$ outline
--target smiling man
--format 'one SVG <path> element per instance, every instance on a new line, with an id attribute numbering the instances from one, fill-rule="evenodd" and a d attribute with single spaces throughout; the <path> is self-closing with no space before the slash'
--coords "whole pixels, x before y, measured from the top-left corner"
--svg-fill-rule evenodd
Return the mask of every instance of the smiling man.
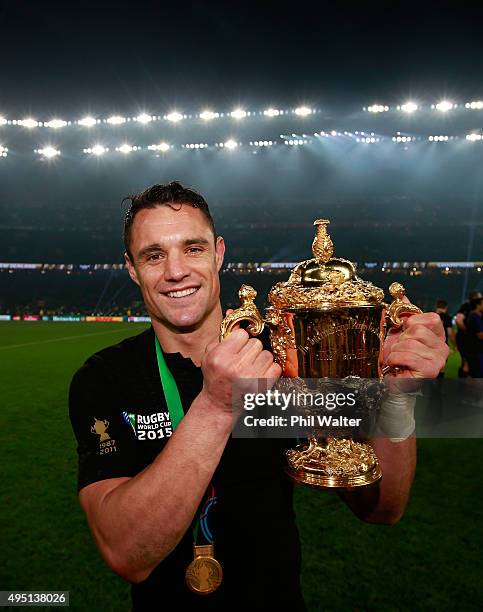
<path id="1" fill-rule="evenodd" d="M 100 552 L 111 569 L 132 583 L 133 610 L 305 609 L 300 586 L 300 547 L 292 503 L 292 485 L 283 471 L 284 440 L 269 439 L 249 440 L 231 438 L 232 418 L 232 382 L 240 378 L 275 379 L 282 372 L 262 343 L 239 328 L 220 343 L 219 336 L 222 318 L 219 278 L 225 247 L 222 237 L 217 236 L 205 199 L 177 183 L 154 186 L 133 198 L 125 223 L 126 262 L 130 276 L 140 288 L 153 325 L 149 330 L 93 355 L 75 375 L 70 390 L 70 416 L 78 444 L 79 463 L 78 494 Z M 407 502 L 415 468 L 414 422 L 410 407 L 396 403 L 386 414 L 387 429 L 402 423 L 407 434 L 397 439 L 379 438 L 372 441 L 385 475 L 376 487 L 343 495 L 344 502 L 363 520 L 376 523 L 393 523 L 400 519 Z M 414 316 L 405 323 L 404 331 L 391 335 L 385 346 L 386 364 L 405 366 L 412 377 L 435 378 L 446 358 L 447 350 L 439 315 L 429 313 Z M 102 421 L 102 436 L 93 425 Z"/>
<path id="2" fill-rule="evenodd" d="M 137 197 L 126 219 L 124 235 L 126 250 L 125 258 L 131 279 L 140 286 L 147 309 L 151 315 L 153 326 L 159 339 L 167 343 L 166 348 L 169 353 L 171 337 L 187 341 L 191 346 L 200 344 L 204 335 L 210 335 L 205 322 L 218 323 L 221 317 L 220 292 L 218 273 L 222 265 L 225 249 L 223 237 L 216 237 L 213 222 L 207 206 L 200 196 L 189 190 L 178 189 L 171 185 L 171 195 L 177 199 L 160 207 L 159 201 L 166 197 L 166 188 L 156 186 Z M 189 196 L 190 202 L 179 203 L 180 198 L 186 200 Z"/>

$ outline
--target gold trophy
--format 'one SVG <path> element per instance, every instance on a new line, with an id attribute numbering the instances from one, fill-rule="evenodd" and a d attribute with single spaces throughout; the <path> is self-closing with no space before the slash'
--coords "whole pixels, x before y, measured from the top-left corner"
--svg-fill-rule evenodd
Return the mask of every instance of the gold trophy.
<path id="1" fill-rule="evenodd" d="M 240 321 L 249 321 L 247 331 L 254 336 L 259 335 L 267 323 L 269 328 L 272 349 L 276 362 L 282 367 L 282 376 L 295 382 L 305 379 L 347 379 L 381 379 L 390 369 L 382 367 L 383 343 L 388 325 L 402 326 L 402 317 L 422 312 L 420 309 L 404 300 L 404 288 L 398 283 L 393 283 L 388 289 L 394 301 L 388 306 L 384 302 L 384 291 L 357 276 L 354 264 L 346 259 L 333 257 L 333 244 L 327 232 L 328 220 L 319 219 L 314 222 L 317 230 L 312 246 L 313 258 L 299 263 L 292 271 L 288 281 L 275 284 L 268 295 L 270 305 L 263 320 L 254 302 L 257 292 L 251 286 L 243 285 L 239 292 L 242 305 L 223 320 L 220 335 L 225 338 Z M 372 446 L 364 441 L 356 441 L 349 437 L 321 436 L 314 432 L 306 442 L 286 452 L 287 472 L 296 482 L 320 488 L 349 488 L 373 484 L 381 478 L 382 473 Z"/>

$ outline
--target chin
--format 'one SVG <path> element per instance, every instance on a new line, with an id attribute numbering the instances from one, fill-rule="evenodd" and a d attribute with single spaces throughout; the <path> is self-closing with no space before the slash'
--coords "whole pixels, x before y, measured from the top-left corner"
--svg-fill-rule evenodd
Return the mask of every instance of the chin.
<path id="1" fill-rule="evenodd" d="M 184 316 L 168 318 L 167 321 L 171 326 L 176 328 L 189 330 L 197 327 L 202 323 L 202 318 L 198 316 Z"/>

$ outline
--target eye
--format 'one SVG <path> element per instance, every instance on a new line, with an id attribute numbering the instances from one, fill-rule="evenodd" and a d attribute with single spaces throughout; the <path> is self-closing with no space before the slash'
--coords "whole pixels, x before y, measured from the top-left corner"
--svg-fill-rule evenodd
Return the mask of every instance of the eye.
<path id="1" fill-rule="evenodd" d="M 147 261 L 150 262 L 154 263 L 160 260 L 161 258 L 161 254 L 159 253 L 154 253 L 152 254 L 147 256 Z"/>
<path id="2" fill-rule="evenodd" d="M 188 253 L 196 254 L 201 253 L 203 252 L 203 248 L 198 246 L 190 246 L 188 249 Z"/>

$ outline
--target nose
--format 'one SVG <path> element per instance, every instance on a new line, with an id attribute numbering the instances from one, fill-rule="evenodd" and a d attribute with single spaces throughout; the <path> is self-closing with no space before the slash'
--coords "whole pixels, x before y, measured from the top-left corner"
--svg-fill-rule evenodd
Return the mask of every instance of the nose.
<path id="1" fill-rule="evenodd" d="M 164 277 L 165 281 L 178 282 L 183 279 L 190 275 L 190 269 L 185 259 L 182 254 L 178 253 L 170 253 L 166 259 L 164 270 Z"/>

